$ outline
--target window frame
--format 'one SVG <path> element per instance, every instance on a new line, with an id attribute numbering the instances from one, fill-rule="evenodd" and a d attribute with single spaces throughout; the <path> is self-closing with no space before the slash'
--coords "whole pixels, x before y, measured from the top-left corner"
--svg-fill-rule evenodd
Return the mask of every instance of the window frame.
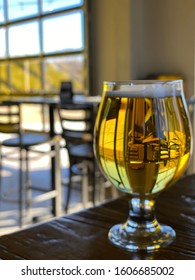
<path id="1" fill-rule="evenodd" d="M 5 44 L 6 52 L 5 57 L 0 57 L 0 63 L 7 63 L 7 74 L 8 80 L 7 84 L 10 91 L 12 91 L 11 78 L 10 72 L 11 74 L 10 66 L 11 62 L 18 61 L 22 61 L 34 59 L 40 60 L 40 65 L 41 77 L 40 75 L 41 82 L 41 86 L 43 93 L 45 85 L 44 76 L 44 59 L 51 57 L 58 57 L 79 55 L 83 55 L 84 59 L 84 69 L 83 73 L 84 77 L 84 93 L 87 94 L 89 93 L 89 58 L 88 33 L 88 0 L 83 0 L 83 4 L 81 6 L 77 6 L 69 8 L 65 8 L 59 9 L 53 12 L 49 12 L 47 13 L 42 11 L 41 6 L 42 8 L 42 1 L 38 1 L 38 11 L 39 9 L 38 15 L 29 16 L 25 18 L 21 18 L 12 20 L 8 20 L 7 5 L 8 0 L 4 0 L 4 6 L 5 16 L 4 14 L 5 19 L 4 23 L 0 22 L 0 28 L 3 27 L 6 29 Z M 81 10 L 83 14 L 83 49 L 77 50 L 58 51 L 54 52 L 46 53 L 43 52 L 43 34 L 42 36 L 43 28 L 43 19 L 50 18 L 54 16 L 59 16 L 68 14 L 73 13 Z M 8 52 L 9 48 L 8 27 L 15 26 L 19 24 L 31 22 L 34 21 L 38 21 L 39 37 L 40 49 L 40 53 L 34 55 L 14 56 L 10 56 Z M 56 89 L 56 92 L 52 91 L 53 94 L 58 94 L 60 90 Z M 23 93 L 33 93 L 27 90 Z M 0 87 L 0 94 L 2 94 L 1 89 L 1 84 Z M 0 77 L 1 79 L 1 72 Z"/>

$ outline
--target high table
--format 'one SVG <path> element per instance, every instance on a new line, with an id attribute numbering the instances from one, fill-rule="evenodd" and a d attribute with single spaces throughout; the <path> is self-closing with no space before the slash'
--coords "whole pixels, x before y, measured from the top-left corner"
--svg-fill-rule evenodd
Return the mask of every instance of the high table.
<path id="1" fill-rule="evenodd" d="M 176 239 L 171 245 L 156 252 L 150 253 L 144 253 L 128 252 L 112 245 L 107 238 L 108 231 L 111 226 L 126 219 L 128 211 L 128 196 L 123 196 L 115 200 L 112 200 L 96 207 L 87 209 L 76 213 L 53 219 L 45 223 L 39 224 L 24 230 L 0 237 L 0 258 L 12 260 L 23 259 L 38 260 L 84 260 L 89 259 L 112 260 L 116 259 L 125 260 L 131 259 L 136 260 L 148 259 L 189 260 L 195 259 L 195 175 L 189 175 L 181 179 L 173 186 L 169 189 L 161 193 L 157 201 L 156 210 L 158 221 L 172 226 L 175 230 L 177 235 Z"/>

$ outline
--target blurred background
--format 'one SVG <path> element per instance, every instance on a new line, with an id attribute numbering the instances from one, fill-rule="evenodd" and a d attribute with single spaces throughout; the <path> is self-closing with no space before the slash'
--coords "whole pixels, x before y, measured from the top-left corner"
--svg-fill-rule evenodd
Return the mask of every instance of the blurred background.
<path id="1" fill-rule="evenodd" d="M 103 80 L 134 79 L 145 78 L 152 74 L 165 74 L 180 75 L 184 78 L 186 85 L 186 96 L 193 96 L 194 86 L 194 0 L 161 0 L 157 1 L 153 0 L 59 0 L 0 0 L 0 93 L 20 92 L 37 94 L 41 92 L 48 93 L 59 93 L 59 85 L 62 80 L 72 80 L 74 84 L 74 91 L 92 95 L 101 94 Z"/>
<path id="2" fill-rule="evenodd" d="M 185 96 L 189 100 L 195 96 L 195 37 L 195 0 L 189 0 L 77 0 L 0 0 L 0 95 L 35 95 L 54 96 L 59 94 L 61 81 L 72 81 L 74 94 L 92 95 L 101 95 L 103 80 L 122 80 L 159 78 L 163 79 L 180 78 L 184 80 Z M 25 116 L 25 127 L 30 128 L 34 127 L 39 128 L 43 107 L 25 104 L 22 111 Z M 193 173 L 195 168 L 195 159 L 194 154 L 187 173 Z M 192 115 L 192 128 L 195 121 L 194 115 Z"/>

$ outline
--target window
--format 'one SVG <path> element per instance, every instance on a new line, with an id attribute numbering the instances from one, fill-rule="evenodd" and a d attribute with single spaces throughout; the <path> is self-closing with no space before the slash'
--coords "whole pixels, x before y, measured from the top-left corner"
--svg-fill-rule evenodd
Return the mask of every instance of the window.
<path id="1" fill-rule="evenodd" d="M 35 93 L 43 92 L 59 93 L 60 85 L 61 81 L 72 80 L 73 84 L 73 88 L 75 92 L 84 92 L 88 91 L 88 65 L 87 28 L 86 22 L 87 12 L 87 0 L 17 0 L 0 0 L 0 92 Z"/>
<path id="2" fill-rule="evenodd" d="M 50 17 L 46 19 L 43 20 L 43 52 L 48 53 L 53 52 L 66 51 L 70 51 L 81 50 L 84 48 L 83 35 L 83 28 L 82 30 L 83 22 L 83 15 L 81 11 L 77 12 L 75 12 L 68 14 L 67 14 L 60 16 Z M 73 34 L 77 34 L 74 37 Z M 52 37 L 52 42 L 51 40 Z"/>
<path id="3" fill-rule="evenodd" d="M 4 0 L 0 0 L 0 23 L 4 22 L 5 18 L 4 17 Z"/>
<path id="4" fill-rule="evenodd" d="M 24 23 L 15 25 L 11 25 L 8 29 L 9 55 L 11 57 L 23 56 L 32 55 L 36 55 L 40 53 L 39 42 L 39 35 L 38 24 L 37 20 L 32 22 Z"/>
<path id="5" fill-rule="evenodd" d="M 74 81 L 74 86 L 77 90 L 78 92 L 82 92 L 83 90 L 84 78 L 85 77 L 83 72 L 84 70 L 84 59 L 83 55 L 79 54 L 77 55 L 73 55 L 49 58 L 44 60 L 45 78 L 45 86 L 46 91 L 51 91 L 55 90 L 56 87 L 59 87 L 60 82 L 63 81 L 70 81 L 68 80 Z"/>
<path id="6" fill-rule="evenodd" d="M 2 58 L 6 56 L 6 50 L 5 35 L 5 28 L 0 28 L 0 58 Z"/>
<path id="7" fill-rule="evenodd" d="M 83 0 L 71 0 L 73 1 L 67 0 L 43 0 L 42 2 L 43 8 L 43 12 L 48 13 L 48 12 L 50 13 L 56 11 L 60 9 L 66 9 L 75 7 L 79 6 L 78 7 L 83 5 Z"/>
<path id="8" fill-rule="evenodd" d="M 0 64 L 0 74 L 1 80 L 0 85 L 1 91 L 7 93 L 5 92 L 9 92 L 9 88 L 8 73 L 8 64 L 3 62 L 1 63 Z"/>
<path id="9" fill-rule="evenodd" d="M 10 62 L 9 66 L 10 78 L 10 82 L 12 86 L 12 92 L 24 92 L 39 93 L 41 90 L 41 79 L 40 81 L 41 72 L 40 61 L 36 59 L 25 59 L 21 60 L 14 60 Z"/>
<path id="10" fill-rule="evenodd" d="M 8 13 L 8 20 L 12 20 L 29 17 L 34 15 L 38 15 L 38 0 L 22 0 L 24 1 L 18 0 L 9 0 L 7 1 Z"/>

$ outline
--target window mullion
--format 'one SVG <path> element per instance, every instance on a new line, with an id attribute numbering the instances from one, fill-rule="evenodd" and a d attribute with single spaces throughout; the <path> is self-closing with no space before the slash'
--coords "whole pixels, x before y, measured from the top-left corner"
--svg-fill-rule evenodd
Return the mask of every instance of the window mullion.
<path id="1" fill-rule="evenodd" d="M 39 56 L 40 66 L 40 78 L 41 88 L 44 89 L 44 83 L 45 85 L 44 76 L 44 66 L 43 49 L 43 31 L 42 14 L 42 0 L 40 0 L 39 2 L 38 0 L 38 4 L 39 20 L 38 22 L 39 26 L 39 36 L 40 52 Z"/>

